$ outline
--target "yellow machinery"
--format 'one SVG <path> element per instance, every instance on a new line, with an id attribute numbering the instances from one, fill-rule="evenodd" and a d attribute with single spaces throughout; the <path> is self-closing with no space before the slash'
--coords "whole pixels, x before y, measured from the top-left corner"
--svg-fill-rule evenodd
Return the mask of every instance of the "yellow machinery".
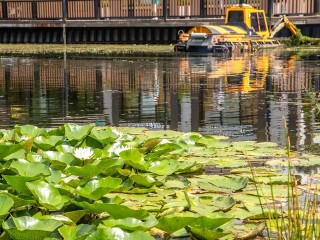
<path id="1" fill-rule="evenodd" d="M 270 33 L 264 10 L 259 10 L 247 4 L 241 4 L 239 5 L 235 5 L 226 9 L 226 16 L 225 25 L 202 25 L 193 27 L 186 33 L 180 32 L 179 41 L 175 46 L 175 51 L 202 52 L 230 52 L 236 49 L 245 50 L 254 50 L 262 47 L 264 48 L 280 46 L 280 41 L 273 39 L 274 34 L 286 25 L 295 36 L 297 31 L 296 26 L 290 22 L 288 18 L 284 17 L 277 23 L 275 28 Z"/>

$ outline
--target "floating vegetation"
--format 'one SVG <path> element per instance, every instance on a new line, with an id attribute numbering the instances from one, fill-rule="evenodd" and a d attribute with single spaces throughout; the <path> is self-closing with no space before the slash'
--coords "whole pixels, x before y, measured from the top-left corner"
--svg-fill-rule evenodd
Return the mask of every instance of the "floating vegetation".
<path id="1" fill-rule="evenodd" d="M 249 239 L 262 234 L 266 237 L 271 237 L 263 231 L 266 227 L 278 237 L 283 233 L 277 229 L 284 228 L 288 225 L 288 211 L 282 207 L 288 204 L 288 198 L 298 196 L 305 190 L 310 194 L 319 194 L 316 182 L 311 187 L 295 185 L 296 191 L 288 193 L 294 182 L 281 170 L 283 166 L 287 166 L 289 160 L 285 149 L 281 149 L 275 143 L 237 142 L 228 142 L 212 136 L 203 136 L 197 133 L 183 133 L 171 131 L 152 131 L 142 128 L 130 128 L 96 127 L 92 124 L 86 125 L 66 124 L 56 129 L 45 129 L 30 125 L 17 126 L 13 129 L 0 131 L 0 233 L 1 239 L 121 239 L 168 239 L 172 238 L 207 239 Z M 293 155 L 292 165 L 312 165 L 319 164 L 320 158 L 312 155 Z M 206 168 L 221 168 L 231 170 L 229 175 L 209 175 Z M 310 220 L 308 226 L 313 227 L 319 232 L 318 225 L 312 222 L 311 215 L 302 216 Z M 278 228 L 274 231 L 275 221 L 280 218 L 284 220 L 276 222 Z M 313 203 L 307 210 L 316 208 L 317 203 Z M 268 164 L 279 167 L 269 168 Z M 252 168 L 252 161 L 257 166 Z"/>
<path id="2" fill-rule="evenodd" d="M 287 43 L 291 46 L 308 45 L 315 45 L 320 46 L 320 38 L 314 38 L 306 36 L 305 36 L 302 34 L 300 29 L 297 29 L 297 34 L 295 36 L 291 36 L 289 42 Z"/>

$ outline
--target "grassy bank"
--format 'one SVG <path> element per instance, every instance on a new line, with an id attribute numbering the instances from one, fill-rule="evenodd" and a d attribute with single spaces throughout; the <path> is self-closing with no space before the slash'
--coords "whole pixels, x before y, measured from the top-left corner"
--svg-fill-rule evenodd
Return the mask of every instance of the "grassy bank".
<path id="1" fill-rule="evenodd" d="M 13 55 L 17 56 L 30 55 L 37 55 L 56 56 L 60 57 L 63 56 L 65 49 L 68 56 L 76 56 L 80 55 L 95 56 L 111 56 L 120 55 L 143 56 L 146 54 L 156 56 L 172 54 L 173 52 L 173 45 L 134 45 L 124 44 L 120 45 L 110 44 L 68 44 L 66 47 L 62 44 L 0 44 L 0 54 L 5 55 Z"/>

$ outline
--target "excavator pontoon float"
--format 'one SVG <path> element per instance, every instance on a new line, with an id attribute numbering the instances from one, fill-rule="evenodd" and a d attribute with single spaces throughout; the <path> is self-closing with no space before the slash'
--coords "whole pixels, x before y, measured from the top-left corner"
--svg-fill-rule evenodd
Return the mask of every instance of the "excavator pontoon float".
<path id="1" fill-rule="evenodd" d="M 278 39 L 274 38 L 275 34 L 281 30 L 285 26 L 290 30 L 293 35 L 297 35 L 297 28 L 285 15 L 274 25 L 273 29 L 269 31 L 266 15 L 264 10 L 259 10 L 247 4 L 239 4 L 226 9 L 225 25 L 203 25 L 192 27 L 186 34 L 180 29 L 178 42 L 174 47 L 174 51 L 193 52 L 228 53 L 237 50 L 241 52 L 246 50 L 253 51 L 263 48 L 273 48 L 284 44 Z"/>

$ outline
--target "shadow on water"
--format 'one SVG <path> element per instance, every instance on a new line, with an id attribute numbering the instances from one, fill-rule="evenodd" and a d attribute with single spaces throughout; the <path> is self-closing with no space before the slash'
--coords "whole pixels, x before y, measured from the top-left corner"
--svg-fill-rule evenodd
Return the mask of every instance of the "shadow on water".
<path id="1" fill-rule="evenodd" d="M 296 150 L 319 150 L 320 137 L 319 116 L 315 113 L 311 98 L 306 95 L 306 90 L 319 91 L 320 85 L 320 70 L 317 55 L 308 54 L 303 56 L 280 50 L 237 56 L 177 55 L 169 58 L 161 57 L 114 58 L 82 60 L 78 59 L 68 60 L 65 66 L 63 59 L 17 58 L 0 58 L 0 109 L 1 113 L 0 128 L 10 128 L 17 124 L 32 124 L 45 127 L 55 127 L 67 122 L 83 124 L 92 122 L 101 125 L 145 127 L 153 129 L 169 129 L 187 132 L 194 131 L 204 134 L 224 135 L 236 140 L 273 141 L 285 146 L 285 135 L 282 118 L 286 120 L 292 144 Z"/>

